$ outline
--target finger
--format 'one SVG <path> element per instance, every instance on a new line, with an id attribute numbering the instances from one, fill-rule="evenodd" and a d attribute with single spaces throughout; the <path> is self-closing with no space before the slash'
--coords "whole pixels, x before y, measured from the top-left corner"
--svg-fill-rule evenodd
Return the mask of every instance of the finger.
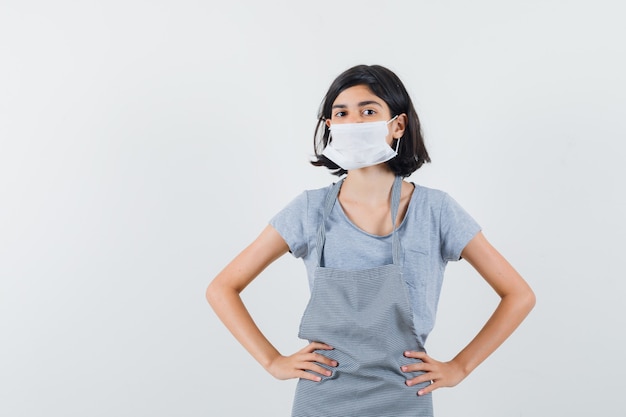
<path id="1" fill-rule="evenodd" d="M 322 378 L 318 375 L 317 375 L 303 370 L 296 373 L 296 377 L 303 379 L 311 380 L 312 381 L 317 382 L 321 381 Z"/>
<path id="2" fill-rule="evenodd" d="M 315 363 L 311 362 L 306 362 L 302 363 L 300 368 L 304 370 L 308 370 L 324 376 L 328 377 L 332 375 L 332 371 L 329 370 Z"/>
<path id="3" fill-rule="evenodd" d="M 433 366 L 430 364 L 423 362 L 416 362 L 410 364 L 401 366 L 401 370 L 404 372 L 429 372 L 433 370 Z"/>
<path id="4" fill-rule="evenodd" d="M 335 349 L 331 346 L 320 342 L 313 342 L 301 349 L 301 352 L 305 352 L 309 353 L 314 351 L 317 350 L 330 350 Z"/>
<path id="5" fill-rule="evenodd" d="M 324 350 L 330 350 L 334 349 L 333 347 L 327 344 L 320 342 L 313 342 L 308 346 L 313 346 L 314 348 L 313 350 L 323 349 Z"/>
<path id="6" fill-rule="evenodd" d="M 309 371 L 321 375 L 328 377 L 332 376 L 332 371 L 326 368 L 315 362 L 306 360 L 297 363 L 295 368 L 299 371 Z"/>
<path id="7" fill-rule="evenodd" d="M 431 358 L 425 353 L 427 352 L 413 351 L 405 351 L 403 356 L 410 358 L 419 359 L 425 362 L 429 362 Z"/>
<path id="8" fill-rule="evenodd" d="M 337 361 L 329 358 L 321 354 L 317 353 L 312 353 L 304 360 L 308 360 L 312 362 L 316 362 L 324 364 L 330 366 L 335 367 L 338 365 Z"/>
<path id="9" fill-rule="evenodd" d="M 430 393 L 436 389 L 438 389 L 440 386 L 436 383 L 438 382 L 434 382 L 424 388 L 419 390 L 417 393 L 418 396 L 422 396 Z"/>
<path id="10" fill-rule="evenodd" d="M 435 379 L 433 377 L 430 373 L 426 373 L 407 380 L 405 382 L 407 386 L 412 386 L 420 384 L 426 382 L 431 382 Z"/>

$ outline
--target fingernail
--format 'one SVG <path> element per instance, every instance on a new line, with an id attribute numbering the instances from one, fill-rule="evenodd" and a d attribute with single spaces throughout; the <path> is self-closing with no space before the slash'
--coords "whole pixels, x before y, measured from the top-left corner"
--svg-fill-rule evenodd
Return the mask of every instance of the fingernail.
<path id="1" fill-rule="evenodd" d="M 315 377 L 315 379 L 317 382 L 321 381 L 321 377 Z"/>
<path id="2" fill-rule="evenodd" d="M 404 354 L 406 356 L 407 356 L 411 353 L 409 351 L 405 351 Z"/>
<path id="3" fill-rule="evenodd" d="M 419 391 L 418 391 L 417 395 L 420 396 L 424 394 L 424 392 L 425 391 L 421 390 Z"/>
<path id="4" fill-rule="evenodd" d="M 327 371 L 325 372 L 326 376 L 330 376 L 333 374 L 329 371 Z"/>
<path id="5" fill-rule="evenodd" d="M 402 366 L 401 369 L 401 370 L 406 372 L 407 371 L 407 367 L 406 366 Z"/>
<path id="6" fill-rule="evenodd" d="M 332 361 L 331 364 L 333 366 L 337 366 L 338 362 L 337 364 L 337 361 Z"/>

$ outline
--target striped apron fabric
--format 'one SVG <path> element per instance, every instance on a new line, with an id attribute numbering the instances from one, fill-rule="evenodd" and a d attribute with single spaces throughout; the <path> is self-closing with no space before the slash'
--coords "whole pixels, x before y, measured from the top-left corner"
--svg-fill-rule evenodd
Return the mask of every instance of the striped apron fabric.
<path id="1" fill-rule="evenodd" d="M 303 315 L 300 326 L 299 337 L 310 341 L 319 341 L 333 346 L 333 350 L 318 350 L 319 353 L 337 361 L 338 367 L 326 367 L 334 373 L 329 377 L 323 376 L 319 383 L 301 378 L 297 384 L 291 417 L 401 417 L 433 416 L 431 394 L 417 396 L 417 391 L 429 383 L 408 387 L 404 382 L 420 373 L 403 373 L 399 367 L 416 361 L 403 356 L 405 350 L 425 351 L 417 341 L 407 290 L 403 281 L 401 263 L 401 244 L 395 229 L 395 221 L 400 201 L 401 177 L 397 177 L 392 188 L 391 214 L 393 227 L 392 244 L 393 263 L 374 268 L 359 270 L 343 270 L 324 267 L 323 250 L 326 239 L 325 222 L 334 205 L 343 180 L 337 182 L 331 189 L 327 197 L 317 239 L 318 261 L 311 297 Z"/>

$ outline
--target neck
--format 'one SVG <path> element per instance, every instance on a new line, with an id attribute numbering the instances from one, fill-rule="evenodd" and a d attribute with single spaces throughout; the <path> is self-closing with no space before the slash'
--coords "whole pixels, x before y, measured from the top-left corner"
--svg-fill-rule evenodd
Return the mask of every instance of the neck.
<path id="1" fill-rule="evenodd" d="M 343 184 L 340 193 L 343 198 L 356 201 L 375 203 L 388 201 L 395 175 L 385 164 L 380 164 L 375 166 L 349 171 Z"/>

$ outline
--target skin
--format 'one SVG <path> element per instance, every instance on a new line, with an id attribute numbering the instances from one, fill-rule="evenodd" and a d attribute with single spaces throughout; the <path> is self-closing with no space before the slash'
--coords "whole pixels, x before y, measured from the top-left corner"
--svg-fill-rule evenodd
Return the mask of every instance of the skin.
<path id="1" fill-rule="evenodd" d="M 231 261 L 211 282 L 206 291 L 207 299 L 218 316 L 238 341 L 270 374 L 279 379 L 301 378 L 317 381 L 322 380 L 318 374 L 328 375 L 332 374 L 318 364 L 337 366 L 336 362 L 315 351 L 333 349 L 328 345 L 318 342 L 311 343 L 291 355 L 283 355 L 270 343 L 257 326 L 242 301 L 240 294 L 265 268 L 288 251 L 287 244 L 273 227 L 268 225 L 253 242 Z M 535 304 L 534 293 L 525 281 L 500 253 L 489 243 L 482 233 L 478 233 L 462 251 L 462 256 L 494 290 L 500 298 L 500 302 L 491 316 L 473 340 L 452 359 L 445 362 L 438 361 L 423 352 L 407 351 L 403 355 L 420 361 L 400 368 L 405 372 L 423 371 L 422 375 L 405 381 L 409 387 L 430 380 L 429 385 L 416 394 L 423 395 L 442 387 L 452 387 L 460 382 L 502 344 L 522 322 Z M 350 220 L 357 226 L 370 234 L 383 235 L 391 234 L 389 195 L 395 176 L 384 163 L 378 165 L 349 171 L 339 193 L 338 200 Z M 326 123 L 354 123 L 387 120 L 393 118 L 386 103 L 365 86 L 359 85 L 344 90 L 335 100 L 331 119 Z M 388 127 L 387 143 L 391 145 L 393 139 L 401 137 L 406 126 L 407 116 L 401 113 Z M 402 182 L 400 209 L 396 220 L 399 225 L 405 214 L 414 188 L 409 182 Z"/>

